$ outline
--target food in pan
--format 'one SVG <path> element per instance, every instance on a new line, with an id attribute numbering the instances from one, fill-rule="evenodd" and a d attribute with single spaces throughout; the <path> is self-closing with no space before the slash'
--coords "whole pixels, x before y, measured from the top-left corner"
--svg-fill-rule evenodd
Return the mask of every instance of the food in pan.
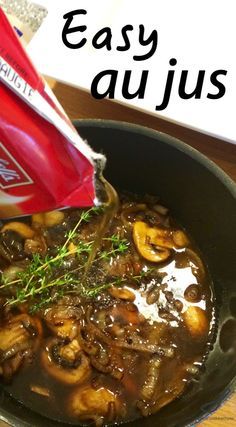
<path id="1" fill-rule="evenodd" d="M 0 291 L 1 315 L 0 322 L 0 376 L 5 388 L 13 397 L 32 409 L 52 419 L 76 424 L 93 422 L 98 426 L 109 423 L 124 422 L 153 414 L 182 394 L 187 388 L 192 379 L 199 377 L 207 353 L 214 324 L 213 295 L 209 275 L 203 261 L 190 236 L 176 222 L 165 207 L 155 197 L 121 194 L 119 207 L 94 253 L 94 244 L 105 210 L 101 208 L 92 208 L 87 210 L 71 209 L 38 214 L 22 219 L 2 223 L 0 235 L 0 265 L 2 272 Z"/>

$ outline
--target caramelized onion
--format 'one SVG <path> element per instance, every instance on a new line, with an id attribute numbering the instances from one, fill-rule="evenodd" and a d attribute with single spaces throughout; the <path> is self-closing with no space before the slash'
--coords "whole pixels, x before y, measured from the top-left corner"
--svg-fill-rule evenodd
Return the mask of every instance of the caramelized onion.
<path id="1" fill-rule="evenodd" d="M 145 400 L 151 400 L 155 392 L 156 386 L 159 380 L 159 372 L 161 363 L 160 359 L 156 356 L 155 356 L 150 360 L 149 364 L 146 379 L 141 391 L 141 398 Z"/>
<path id="2" fill-rule="evenodd" d="M 124 225 L 129 226 L 127 227 L 132 226 L 133 223 L 136 219 L 134 214 L 138 214 L 140 211 L 143 215 L 144 214 L 147 208 L 147 205 L 145 204 L 141 204 L 131 203 L 126 207 L 122 209 L 121 215 L 121 219 Z M 134 216 L 132 219 L 128 217 L 131 215 L 132 217 L 132 215 Z"/>
<path id="3" fill-rule="evenodd" d="M 23 314 L 16 316 L 12 319 L 4 326 L 0 328 L 0 365 L 2 365 L 2 372 L 3 376 L 9 378 L 19 367 L 24 359 L 33 354 L 38 347 L 42 333 L 42 328 L 41 323 L 38 319 L 30 317 L 26 314 Z"/>
<path id="4" fill-rule="evenodd" d="M 93 354 L 90 358 L 91 364 L 99 371 L 103 373 L 108 373 L 113 377 L 119 380 L 121 380 L 123 376 L 124 370 L 121 359 L 118 355 L 116 351 L 114 351 L 114 348 L 105 348 L 105 346 L 100 344 L 98 353 L 94 356 Z"/>
<path id="5" fill-rule="evenodd" d="M 150 345 L 148 342 L 142 341 L 133 343 L 134 342 L 130 343 L 124 340 L 118 339 L 114 339 L 107 334 L 103 332 L 92 323 L 91 323 L 86 327 L 91 334 L 112 347 L 116 347 L 135 351 L 152 354 L 157 354 L 161 356 L 170 357 L 174 357 L 174 350 L 170 347 L 164 347 L 153 344 Z"/>
<path id="6" fill-rule="evenodd" d="M 166 215 L 168 214 L 168 209 L 165 207 L 159 204 L 157 204 L 153 206 L 153 209 L 160 214 L 165 216 Z"/>
<path id="7" fill-rule="evenodd" d="M 185 251 L 186 255 L 189 257 L 190 261 L 191 262 L 192 262 L 197 269 L 196 274 L 199 276 L 201 280 L 205 277 L 205 269 L 202 261 L 198 254 L 196 252 L 189 248 L 186 248 Z"/>
<path id="8" fill-rule="evenodd" d="M 0 339 L 1 361 L 3 361 L 11 357 L 20 351 L 24 350 L 29 347 L 35 347 L 42 333 L 42 329 L 40 321 L 25 314 L 17 315 L 4 326 L 0 328 Z"/>
<path id="9" fill-rule="evenodd" d="M 42 396 L 46 397 L 50 397 L 50 392 L 48 388 L 43 387 L 35 385 L 32 385 L 30 388 L 31 391 Z"/>
<path id="10" fill-rule="evenodd" d="M 13 357 L 12 358 L 7 360 L 0 365 L 0 376 L 2 376 L 5 382 L 10 382 L 12 378 L 12 377 L 19 369 L 24 361 L 24 354 L 20 352 L 21 353 L 18 353 Z"/>
<path id="11" fill-rule="evenodd" d="M 80 333 L 78 339 L 82 349 L 89 355 L 90 361 L 93 367 L 99 371 L 103 373 L 107 373 L 115 378 L 120 379 L 122 378 L 124 369 L 122 363 L 120 359 L 114 350 L 114 347 L 109 345 L 109 347 L 105 341 L 102 343 L 97 340 L 95 335 L 91 331 L 89 327 L 80 329 Z"/>

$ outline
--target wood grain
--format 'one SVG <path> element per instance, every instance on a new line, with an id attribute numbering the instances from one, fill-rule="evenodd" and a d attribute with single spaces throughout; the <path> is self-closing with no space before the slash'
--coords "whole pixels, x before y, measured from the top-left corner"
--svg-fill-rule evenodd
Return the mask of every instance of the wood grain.
<path id="1" fill-rule="evenodd" d="M 123 105 L 107 100 L 96 100 L 92 98 L 90 94 L 78 89 L 56 82 L 50 80 L 50 84 L 55 94 L 71 119 L 87 118 L 92 118 L 118 120 L 134 123 L 146 126 L 168 134 L 178 138 L 200 151 L 217 164 L 236 182 L 236 145 L 231 144 L 218 139 L 186 128 L 178 125 L 133 109 L 127 107 Z M 236 393 L 218 410 L 206 420 L 198 425 L 200 427 L 236 427 Z M 0 427 L 6 426 L 6 424 L 0 421 Z"/>

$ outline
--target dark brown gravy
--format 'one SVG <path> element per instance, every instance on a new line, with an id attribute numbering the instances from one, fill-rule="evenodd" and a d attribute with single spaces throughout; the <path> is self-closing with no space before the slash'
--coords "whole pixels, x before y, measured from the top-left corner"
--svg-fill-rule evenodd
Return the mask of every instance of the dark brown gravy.
<path id="1" fill-rule="evenodd" d="M 117 234 L 129 241 L 128 249 L 125 253 L 104 261 L 94 261 L 101 238 L 96 236 L 97 218 L 82 227 L 80 238 L 96 241 L 94 253 L 89 255 L 87 267 L 82 278 L 102 283 L 108 275 L 113 280 L 119 277 L 127 278 L 117 289 L 124 287 L 130 299 L 121 298 L 107 290 L 92 299 L 71 297 L 63 306 L 67 304 L 81 311 L 80 319 L 72 322 L 78 322 L 83 345 L 82 349 L 91 364 L 89 374 L 81 383 L 69 385 L 54 378 L 42 363 L 42 353 L 52 338 L 58 335 L 53 331 L 44 309 L 35 315 L 42 321 L 43 332 L 39 347 L 28 360 L 26 355 L 22 365 L 13 376 L 10 383 L 3 386 L 16 399 L 29 408 L 49 418 L 72 424 L 84 424 L 92 418 L 97 424 L 127 421 L 151 414 L 184 392 L 186 386 L 192 378 L 198 378 L 210 342 L 214 325 L 214 316 L 213 295 L 210 277 L 197 249 L 188 235 L 186 245 L 169 249 L 171 254 L 164 262 L 158 263 L 150 262 L 141 256 L 134 243 L 132 231 L 133 222 L 138 221 L 144 222 L 151 228 L 159 227 L 165 230 L 180 230 L 176 223 L 164 210 L 160 213 L 161 209 L 155 200 L 144 197 L 141 201 L 126 196 L 121 198 L 121 206 L 117 213 L 111 210 L 105 222 L 110 224 L 106 237 Z M 81 416 L 72 412 L 74 396 L 86 387 L 95 391 L 105 389 L 113 396 L 105 411 L 92 409 L 93 417 Z M 61 227 L 62 232 L 64 224 L 47 229 L 48 239 L 54 245 Z M 68 210 L 65 220 L 72 228 L 79 215 L 73 210 Z M 49 396 L 43 396 L 32 390 L 32 387 L 49 391 Z M 59 338 L 58 339 L 65 346 L 75 338 Z M 153 250 L 158 251 L 158 247 L 146 239 L 146 244 L 152 244 Z M 137 210 L 131 210 L 134 204 L 144 207 Z M 87 343 L 95 346 L 90 353 Z M 96 365 L 98 359 L 103 372 Z M 104 240 L 104 247 L 108 251 L 107 244 Z M 1 328 L 7 320 L 3 318 Z M 96 351 L 95 360 L 92 351 Z M 101 231 L 106 226 L 104 222 Z M 106 365 L 106 357 L 109 361 Z"/>

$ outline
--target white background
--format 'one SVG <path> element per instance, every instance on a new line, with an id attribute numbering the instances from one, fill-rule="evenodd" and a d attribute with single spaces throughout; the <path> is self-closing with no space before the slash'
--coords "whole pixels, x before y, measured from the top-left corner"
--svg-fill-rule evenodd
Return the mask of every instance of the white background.
<path id="1" fill-rule="evenodd" d="M 48 7 L 49 13 L 42 26 L 30 44 L 29 53 L 42 73 L 90 91 L 91 83 L 96 74 L 106 69 L 120 69 L 115 99 L 146 111 L 220 137 L 236 144 L 236 47 L 235 0 L 197 0 L 147 0 L 143 1 L 131 0 L 68 0 L 64 1 L 46 0 L 38 0 L 38 2 Z M 87 15 L 77 17 L 72 25 L 87 25 L 86 32 L 69 36 L 77 41 L 84 37 L 88 38 L 86 45 L 82 49 L 71 50 L 64 46 L 61 35 L 65 21 L 62 16 L 73 9 L 87 9 Z M 123 99 L 121 94 L 122 78 L 125 69 L 133 70 L 130 90 L 136 91 L 140 80 L 141 70 L 149 69 L 149 76 L 144 100 L 135 99 L 130 101 Z M 206 71 L 201 99 L 182 100 L 178 95 L 178 83 L 182 69 L 189 70 L 187 92 L 194 90 L 199 69 Z M 144 24 L 146 37 L 155 29 L 158 31 L 159 39 L 156 53 L 148 60 L 136 62 L 132 60 L 133 55 L 144 54 L 151 47 L 143 47 L 138 43 L 139 24 Z M 221 99 L 213 100 L 205 98 L 208 92 L 217 92 L 210 82 L 210 74 L 217 69 L 227 69 L 227 75 L 219 78 L 226 87 L 226 94 Z M 112 51 L 108 51 L 104 48 L 99 50 L 93 48 L 91 41 L 96 32 L 106 26 L 112 27 Z M 162 101 L 168 70 L 171 68 L 175 69 L 175 77 L 170 102 L 167 108 L 161 112 L 155 112 L 155 106 Z M 115 46 L 124 44 L 121 34 L 121 28 L 127 24 L 133 24 L 134 30 L 129 33 L 131 48 L 125 52 L 118 52 Z M 169 60 L 174 56 L 179 63 L 174 67 L 169 67 Z"/>

